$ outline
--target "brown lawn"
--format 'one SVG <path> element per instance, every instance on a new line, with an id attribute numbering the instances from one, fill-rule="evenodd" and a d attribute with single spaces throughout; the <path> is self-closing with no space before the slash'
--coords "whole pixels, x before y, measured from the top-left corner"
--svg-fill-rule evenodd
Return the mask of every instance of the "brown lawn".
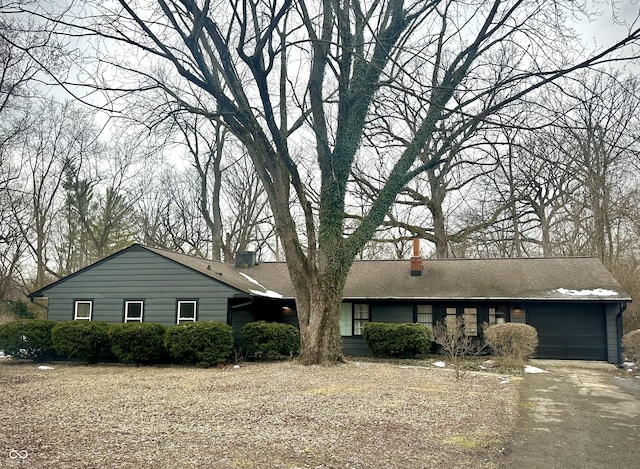
<path id="1" fill-rule="evenodd" d="M 456 380 L 451 370 L 436 368 L 423 361 L 414 366 L 385 363 L 352 362 L 334 367 L 304 367 L 294 363 L 244 364 L 240 368 L 206 369 L 175 367 L 138 367 L 118 365 L 87 366 L 65 363 L 50 363 L 54 370 L 40 370 L 38 365 L 0 358 L 0 467 L 71 468 L 165 468 L 196 467 L 219 468 L 407 468 L 502 467 L 504 445 L 513 430 L 517 419 L 518 380 L 494 374 L 467 373 L 463 380 Z"/>

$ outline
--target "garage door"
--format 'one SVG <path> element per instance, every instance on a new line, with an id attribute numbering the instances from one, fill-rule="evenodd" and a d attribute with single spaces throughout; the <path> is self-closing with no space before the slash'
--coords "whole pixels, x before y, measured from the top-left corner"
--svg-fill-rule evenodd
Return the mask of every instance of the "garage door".
<path id="1" fill-rule="evenodd" d="M 530 306 L 527 311 L 527 322 L 538 330 L 539 342 L 536 357 L 541 358 L 572 359 L 607 360 L 605 315 L 601 305 L 582 305 L 552 304 Z"/>

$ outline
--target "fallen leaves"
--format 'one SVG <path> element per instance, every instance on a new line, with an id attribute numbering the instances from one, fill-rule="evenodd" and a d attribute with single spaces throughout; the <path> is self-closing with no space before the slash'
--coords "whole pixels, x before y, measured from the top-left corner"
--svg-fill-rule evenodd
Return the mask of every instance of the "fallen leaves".
<path id="1" fill-rule="evenodd" d="M 8 450 L 27 451 L 29 467 L 133 467 L 293 468 L 432 467 L 498 467 L 503 443 L 516 424 L 517 383 L 502 384 L 498 375 L 470 373 L 461 381 L 445 370 L 429 367 L 373 363 L 346 364 L 333 367 L 306 367 L 293 363 L 248 364 L 240 368 L 204 369 L 177 367 L 133 367 L 118 365 L 82 366 L 60 363 L 44 374 L 32 366 L 3 360 L 0 364 L 0 406 L 3 410 L 0 432 L 0 466 L 9 467 L 17 461 L 8 459 Z"/>

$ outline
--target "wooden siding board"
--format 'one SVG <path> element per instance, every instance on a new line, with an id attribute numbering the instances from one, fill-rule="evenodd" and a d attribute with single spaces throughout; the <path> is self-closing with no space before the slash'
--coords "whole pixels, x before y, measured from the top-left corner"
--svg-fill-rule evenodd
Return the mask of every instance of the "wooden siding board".
<path id="1" fill-rule="evenodd" d="M 48 318 L 55 320 L 73 320 L 73 301 L 78 298 L 90 298 L 94 299 L 93 321 L 123 322 L 124 298 L 136 298 L 145 300 L 144 315 L 144 322 L 157 322 L 167 325 L 176 324 L 176 303 L 178 298 L 191 298 L 198 299 L 198 321 L 212 320 L 226 322 L 228 299 L 236 293 L 234 289 L 148 251 L 132 250 L 110 259 L 68 279 L 64 282 L 54 286 L 46 292 L 49 302 Z"/>

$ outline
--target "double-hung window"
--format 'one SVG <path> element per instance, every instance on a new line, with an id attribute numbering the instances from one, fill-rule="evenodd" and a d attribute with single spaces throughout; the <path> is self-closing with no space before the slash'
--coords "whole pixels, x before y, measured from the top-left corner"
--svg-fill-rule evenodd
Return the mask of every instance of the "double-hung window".
<path id="1" fill-rule="evenodd" d="M 464 331 L 466 336 L 478 336 L 478 327 L 477 312 L 477 308 L 473 307 L 466 307 L 463 309 Z"/>
<path id="2" fill-rule="evenodd" d="M 76 300 L 74 303 L 74 320 L 86 320 L 91 321 L 92 317 L 92 312 L 93 300 Z"/>
<path id="3" fill-rule="evenodd" d="M 445 318 L 445 323 L 448 328 L 450 327 L 453 328 L 457 327 L 457 308 L 455 307 L 446 307 L 445 310 L 446 315 Z"/>
<path id="4" fill-rule="evenodd" d="M 339 323 L 340 327 L 340 334 L 343 336 L 347 336 L 362 335 L 364 324 L 370 321 L 370 312 L 369 305 L 358 303 L 357 304 L 345 302 L 341 304 Z"/>
<path id="5" fill-rule="evenodd" d="M 353 335 L 362 335 L 364 324 L 370 321 L 369 304 L 354 304 Z"/>
<path id="6" fill-rule="evenodd" d="M 143 300 L 126 300 L 124 308 L 124 322 L 143 322 L 144 302 Z"/>
<path id="7" fill-rule="evenodd" d="M 177 300 L 177 324 L 185 322 L 195 322 L 197 318 L 197 300 Z"/>
<path id="8" fill-rule="evenodd" d="M 416 323 L 423 324 L 430 327 L 433 327 L 433 310 L 432 305 L 423 304 L 417 305 L 416 312 Z"/>

